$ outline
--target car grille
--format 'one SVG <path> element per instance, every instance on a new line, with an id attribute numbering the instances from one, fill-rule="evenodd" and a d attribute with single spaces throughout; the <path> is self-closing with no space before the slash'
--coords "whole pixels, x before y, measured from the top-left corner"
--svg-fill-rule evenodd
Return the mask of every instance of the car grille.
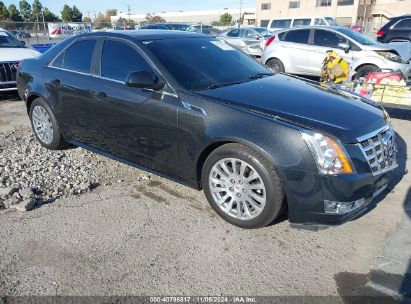
<path id="1" fill-rule="evenodd" d="M 1 62 L 0 65 L 0 82 L 15 82 L 16 80 L 16 75 L 18 67 L 19 62 Z"/>
<path id="2" fill-rule="evenodd" d="M 377 175 L 393 169 L 397 166 L 396 156 L 397 148 L 395 138 L 395 134 L 392 128 L 386 126 L 382 131 L 378 131 L 371 135 L 367 138 L 361 139 L 359 145 L 369 165 L 373 175 Z"/>

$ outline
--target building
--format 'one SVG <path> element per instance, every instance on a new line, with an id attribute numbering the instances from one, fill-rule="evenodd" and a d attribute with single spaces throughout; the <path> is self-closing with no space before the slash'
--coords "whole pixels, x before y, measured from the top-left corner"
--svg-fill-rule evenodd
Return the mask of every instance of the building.
<path id="1" fill-rule="evenodd" d="M 154 15 L 160 16 L 168 22 L 178 22 L 196 24 L 210 24 L 214 21 L 218 21 L 223 14 L 228 13 L 233 16 L 233 21 L 239 20 L 240 14 L 240 9 L 233 9 L 223 8 L 225 9 L 215 10 L 191 11 L 168 12 L 156 13 Z M 139 24 L 146 21 L 146 14 L 135 14 L 129 15 L 126 13 L 119 13 L 118 15 L 110 17 L 113 24 L 117 22 L 120 18 L 128 20 L 130 19 Z M 256 8 L 242 8 L 241 13 L 242 15 L 247 16 L 244 21 L 248 24 L 255 24 L 255 16 Z"/>
<path id="2" fill-rule="evenodd" d="M 385 23 L 389 18 L 404 14 L 411 13 L 411 0 L 256 0 L 257 4 L 256 15 L 257 24 L 260 26 L 266 26 L 271 18 L 307 16 L 327 16 L 335 18 L 338 23 L 342 25 L 363 25 L 371 23 L 376 27 Z"/>

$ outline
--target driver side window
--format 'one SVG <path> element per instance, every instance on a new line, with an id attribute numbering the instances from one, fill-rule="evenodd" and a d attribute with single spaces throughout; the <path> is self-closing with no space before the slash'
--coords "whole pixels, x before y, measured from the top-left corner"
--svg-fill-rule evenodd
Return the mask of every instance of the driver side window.
<path id="1" fill-rule="evenodd" d="M 133 47 L 125 43 L 117 41 L 111 40 L 106 40 L 104 44 L 101 62 L 101 76 L 107 78 L 119 81 L 125 81 L 129 73 L 139 71 L 150 71 L 151 69 L 147 62 L 144 59 Z"/>
<path id="2" fill-rule="evenodd" d="M 340 43 L 347 43 L 347 40 L 341 36 L 333 32 L 322 30 L 316 30 L 314 36 L 314 45 L 318 46 L 334 48 L 339 48 L 338 45 Z"/>

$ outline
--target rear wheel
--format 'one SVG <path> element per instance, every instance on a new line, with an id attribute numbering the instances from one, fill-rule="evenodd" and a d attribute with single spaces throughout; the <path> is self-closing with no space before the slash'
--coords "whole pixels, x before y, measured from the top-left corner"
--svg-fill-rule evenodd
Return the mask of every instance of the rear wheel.
<path id="1" fill-rule="evenodd" d="M 283 63 L 278 59 L 276 58 L 272 58 L 274 59 L 271 59 L 266 62 L 266 66 L 267 66 L 271 69 L 276 73 L 284 73 L 285 71 Z"/>
<path id="2" fill-rule="evenodd" d="M 31 122 L 32 127 L 35 135 L 40 144 L 46 148 L 52 150 L 59 150 L 65 148 L 67 145 L 61 134 L 56 120 L 54 114 L 48 104 L 41 98 L 37 98 L 31 105 L 29 115 Z"/>
<path id="3" fill-rule="evenodd" d="M 373 65 L 364 65 L 357 69 L 356 73 L 354 76 L 355 79 L 358 79 L 362 77 L 366 77 L 370 73 L 378 71 L 379 69 L 377 66 Z"/>
<path id="4" fill-rule="evenodd" d="M 202 183 L 205 194 L 212 208 L 224 219 L 228 222 L 242 228 L 261 228 L 273 222 L 281 213 L 285 205 L 284 200 L 284 195 L 280 181 L 274 169 L 273 165 L 260 154 L 251 148 L 238 144 L 226 144 L 213 151 L 207 159 L 204 165 L 202 173 Z"/>

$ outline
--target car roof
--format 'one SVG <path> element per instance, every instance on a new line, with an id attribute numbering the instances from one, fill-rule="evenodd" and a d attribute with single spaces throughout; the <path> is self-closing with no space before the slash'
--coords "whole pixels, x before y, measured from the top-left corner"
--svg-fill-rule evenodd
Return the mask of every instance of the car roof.
<path id="1" fill-rule="evenodd" d="M 278 30 L 281 31 L 289 31 L 299 29 L 320 29 L 327 30 L 338 31 L 339 29 L 343 29 L 348 30 L 350 29 L 342 26 L 325 26 L 315 25 L 313 26 L 301 26 L 290 28 L 289 28 L 282 30 Z"/>
<path id="2" fill-rule="evenodd" d="M 186 23 L 172 22 L 161 22 L 159 23 L 150 23 L 146 25 L 186 25 L 186 26 L 191 24 Z"/>
<path id="3" fill-rule="evenodd" d="M 133 30 L 110 32 L 102 32 L 104 31 L 99 32 L 89 33 L 79 35 L 78 37 L 99 37 L 103 36 L 108 37 L 114 37 L 133 38 L 137 40 L 156 40 L 167 39 L 190 38 L 203 38 L 210 37 L 201 33 L 182 31 L 170 31 L 151 29 L 146 29 L 144 30 Z"/>

